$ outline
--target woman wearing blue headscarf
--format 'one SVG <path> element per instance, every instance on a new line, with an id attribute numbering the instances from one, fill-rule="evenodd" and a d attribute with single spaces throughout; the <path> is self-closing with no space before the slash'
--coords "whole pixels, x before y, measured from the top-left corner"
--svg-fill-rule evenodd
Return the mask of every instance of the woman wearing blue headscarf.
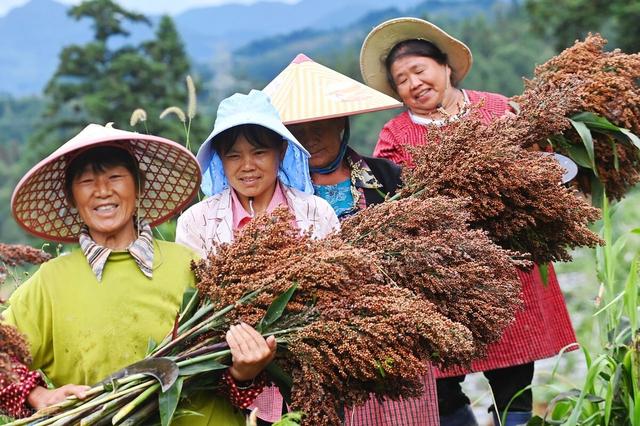
<path id="1" fill-rule="evenodd" d="M 320 238 L 339 228 L 339 222 L 331 206 L 321 198 L 314 196 L 308 166 L 309 154 L 281 122 L 277 112 L 264 92 L 253 90 L 247 95 L 235 94 L 220 103 L 213 130 L 198 152 L 197 158 L 203 171 L 202 191 L 209 197 L 186 210 L 178 220 L 176 242 L 190 247 L 204 256 L 216 249 L 214 244 L 231 243 L 235 232 L 259 213 L 268 213 L 280 206 L 287 206 L 295 216 L 296 225 L 303 231 L 311 229 L 313 237 Z"/>
<path id="2" fill-rule="evenodd" d="M 269 213 L 279 206 L 287 206 L 295 217 L 295 225 L 303 232 L 312 230 L 312 237 L 321 238 L 339 228 L 339 221 L 331 206 L 321 198 L 314 196 L 308 165 L 309 154 L 281 122 L 278 112 L 270 102 L 269 97 L 261 91 L 253 90 L 247 95 L 235 94 L 220 103 L 213 130 L 196 155 L 203 173 L 201 190 L 209 197 L 193 206 L 183 213 L 178 220 L 176 241 L 193 249 L 203 256 L 215 251 L 216 244 L 231 243 L 235 233 L 258 213 Z M 271 422 L 279 417 L 282 410 L 282 398 L 274 386 L 265 390 L 253 404 L 259 408 L 259 416 Z"/>

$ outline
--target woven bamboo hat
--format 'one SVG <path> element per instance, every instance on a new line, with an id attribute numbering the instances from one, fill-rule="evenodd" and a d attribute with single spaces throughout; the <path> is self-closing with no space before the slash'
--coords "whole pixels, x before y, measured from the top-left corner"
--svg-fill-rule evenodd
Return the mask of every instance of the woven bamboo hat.
<path id="1" fill-rule="evenodd" d="M 385 65 L 386 58 L 393 47 L 400 42 L 413 39 L 418 39 L 431 42 L 447 55 L 449 65 L 452 71 L 453 83 L 456 84 L 464 79 L 471 68 L 473 60 L 471 51 L 464 43 L 452 37 L 443 30 L 428 21 L 410 17 L 402 17 L 386 21 L 373 28 L 364 40 L 360 54 L 360 67 L 362 76 L 366 84 L 388 95 L 399 99 L 399 97 L 388 81 Z"/>
<path id="2" fill-rule="evenodd" d="M 144 184 L 140 198 L 140 215 L 150 222 L 152 226 L 162 223 L 179 211 L 196 195 L 200 182 L 200 169 L 194 156 L 184 147 L 172 141 L 160 137 L 135 133 L 94 124 L 90 124 L 77 135 L 31 169 L 20 181 L 13 192 L 11 203 L 14 218 L 25 230 L 34 235 L 45 239 L 60 242 L 76 242 L 83 223 L 76 209 L 70 206 L 67 201 L 64 188 L 66 170 L 70 162 L 78 155 L 92 148 L 105 145 L 121 147 L 131 153 L 135 158 L 144 177 Z"/>
<path id="3" fill-rule="evenodd" d="M 315 62 L 303 54 L 299 54 L 286 68 L 262 90 L 270 96 L 272 104 L 276 107 L 284 124 L 292 124 L 313 121 L 401 107 L 401 103 L 394 99 L 342 74 Z"/>

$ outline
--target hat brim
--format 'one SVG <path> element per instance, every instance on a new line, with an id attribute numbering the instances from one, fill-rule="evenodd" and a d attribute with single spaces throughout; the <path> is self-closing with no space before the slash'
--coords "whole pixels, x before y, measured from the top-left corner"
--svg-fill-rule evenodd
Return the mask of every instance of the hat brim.
<path id="1" fill-rule="evenodd" d="M 213 155 L 213 147 L 214 139 L 223 132 L 234 127 L 242 125 L 258 125 L 269 129 L 275 132 L 285 139 L 290 143 L 294 144 L 305 155 L 309 158 L 310 154 L 287 128 L 282 122 L 278 121 L 266 122 L 268 121 L 257 119 L 253 114 L 236 114 L 233 120 L 225 120 L 225 124 L 214 128 L 214 129 L 201 146 L 196 156 L 202 170 L 205 171 L 210 165 L 211 158 Z"/>
<path id="2" fill-rule="evenodd" d="M 401 107 L 403 105 L 395 99 L 312 60 L 304 54 L 299 54 L 285 69 L 264 88 L 263 92 L 269 95 L 284 124 L 288 125 L 349 116 Z"/>
<path id="3" fill-rule="evenodd" d="M 471 68 L 473 60 L 471 51 L 465 44 L 451 36 L 435 25 L 427 21 L 416 18 L 404 17 L 386 21 L 376 27 L 368 34 L 363 43 L 360 54 L 360 68 L 364 82 L 371 87 L 397 99 L 401 100 L 397 93 L 388 82 L 385 61 L 391 49 L 400 42 L 412 39 L 420 39 L 429 41 L 438 47 L 443 53 L 447 54 L 448 64 L 452 71 L 452 80 L 455 85 L 463 80 Z"/>
<path id="4" fill-rule="evenodd" d="M 201 178 L 200 170 L 193 154 L 184 147 L 170 140 L 155 136 L 145 135 L 112 129 L 122 134 L 84 140 L 78 145 L 69 146 L 69 142 L 33 167 L 20 181 L 13 192 L 11 203 L 13 216 L 19 225 L 28 232 L 38 237 L 57 242 L 76 242 L 83 223 L 76 209 L 68 205 L 64 188 L 66 170 L 70 161 L 83 151 L 105 145 L 121 146 L 133 154 L 144 177 L 144 186 L 139 197 L 139 207 L 137 214 L 149 221 L 152 226 L 162 223 L 184 208 L 197 193 Z"/>

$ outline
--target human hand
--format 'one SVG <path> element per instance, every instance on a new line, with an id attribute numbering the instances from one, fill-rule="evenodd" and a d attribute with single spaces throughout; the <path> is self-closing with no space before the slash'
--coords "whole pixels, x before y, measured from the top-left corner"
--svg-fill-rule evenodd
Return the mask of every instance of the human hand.
<path id="1" fill-rule="evenodd" d="M 254 328 L 244 323 L 237 325 L 231 326 L 226 335 L 226 339 L 231 351 L 232 357 L 232 365 L 229 371 L 234 380 L 242 382 L 252 380 L 272 361 L 275 356 L 277 344 L 274 336 L 270 336 L 266 339 L 259 334 Z"/>
<path id="2" fill-rule="evenodd" d="M 74 396 L 80 399 L 84 399 L 86 396 L 86 392 L 91 388 L 88 386 L 68 384 L 58 388 L 50 389 L 40 386 L 35 387 L 28 396 L 27 401 L 30 406 L 37 410 L 56 404 L 63 401 L 70 396 Z"/>

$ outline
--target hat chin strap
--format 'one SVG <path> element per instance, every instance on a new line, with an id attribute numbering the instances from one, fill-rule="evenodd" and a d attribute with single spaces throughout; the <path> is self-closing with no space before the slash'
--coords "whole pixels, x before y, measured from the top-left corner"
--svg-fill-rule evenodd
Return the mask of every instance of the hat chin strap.
<path id="1" fill-rule="evenodd" d="M 347 150 L 350 133 L 349 121 L 346 119 L 345 127 L 343 133 L 339 152 L 335 159 L 331 163 L 326 166 L 322 167 L 310 167 L 309 169 L 311 173 L 324 174 L 328 174 L 332 173 L 338 169 L 343 160 Z"/>

